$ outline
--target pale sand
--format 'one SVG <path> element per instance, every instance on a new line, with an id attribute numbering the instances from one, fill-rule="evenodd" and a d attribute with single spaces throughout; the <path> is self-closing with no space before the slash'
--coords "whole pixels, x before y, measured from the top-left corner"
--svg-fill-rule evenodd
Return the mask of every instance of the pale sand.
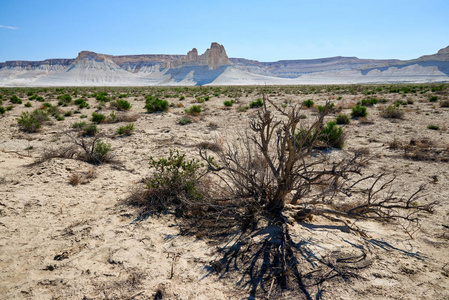
<path id="1" fill-rule="evenodd" d="M 40 156 L 45 148 L 62 146 L 67 140 L 62 133 L 72 124 L 81 120 L 79 114 L 43 127 L 42 132 L 31 134 L 22 133 L 17 126 L 16 119 L 22 111 L 31 111 L 40 104 L 33 101 L 33 109 L 19 105 L 0 118 L 0 191 L 0 299 L 124 299 L 153 299 L 157 290 L 163 291 L 164 299 L 244 299 L 250 292 L 237 284 L 242 274 L 231 273 L 221 279 L 208 269 L 209 263 L 220 258 L 214 247 L 206 240 L 188 236 L 180 236 L 174 216 L 169 215 L 136 221 L 137 211 L 120 203 L 136 184 L 149 173 L 148 156 L 158 157 L 167 155 L 169 148 L 178 149 L 192 157 L 198 157 L 195 145 L 200 142 L 223 138 L 233 139 L 237 131 L 247 127 L 248 116 L 255 112 L 239 113 L 235 105 L 229 110 L 223 109 L 223 103 L 228 97 L 214 97 L 202 104 L 205 109 L 193 124 L 179 126 L 176 121 L 183 115 L 183 108 L 172 108 L 166 114 L 145 114 L 144 97 L 127 98 L 133 105 L 131 112 L 139 114 L 135 133 L 129 137 L 104 139 L 112 145 L 116 158 L 122 162 L 122 166 L 110 165 L 93 166 L 83 162 L 67 159 L 53 159 L 31 167 L 27 166 Z M 368 147 L 374 156 L 367 170 L 376 173 L 387 170 L 398 174 L 396 188 L 400 194 L 413 192 L 423 183 L 427 184 L 424 201 L 439 200 L 435 215 L 422 215 L 422 230 L 416 233 L 413 240 L 397 226 L 372 222 L 357 222 L 358 226 L 368 232 L 367 240 L 340 230 L 328 221 L 317 218 L 311 223 L 290 225 L 293 240 L 303 241 L 311 254 L 323 257 L 335 251 L 357 253 L 354 244 L 370 243 L 373 266 L 359 272 L 361 279 L 339 280 L 324 283 L 323 299 L 449 299 L 449 163 L 407 160 L 402 157 L 402 150 L 390 150 L 387 144 L 395 138 L 407 142 L 412 138 L 429 138 L 441 145 L 449 145 L 449 134 L 447 127 L 449 108 L 442 108 L 427 101 L 429 95 L 406 96 L 414 100 L 414 105 L 406 106 L 405 120 L 393 121 L 379 117 L 378 106 L 368 109 L 373 124 L 361 124 L 356 120 L 345 127 L 347 142 L 345 149 Z M 324 92 L 311 95 L 271 95 L 271 99 L 279 103 L 288 100 L 298 103 L 311 98 L 319 105 L 330 99 L 339 104 L 359 101 L 364 95 L 343 95 L 343 100 L 335 100 L 336 96 Z M 73 186 L 67 182 L 73 172 L 88 172 L 93 167 L 97 176 L 86 184 Z M 111 135 L 122 123 L 99 125 L 102 131 Z M 407 99 L 397 94 L 384 94 L 376 97 L 394 100 Z M 252 93 L 247 99 L 244 92 L 239 102 L 246 104 L 260 96 Z M 441 131 L 428 130 L 427 124 L 440 125 Z M 182 102 L 188 108 L 194 98 L 188 98 Z M 215 131 L 208 126 L 211 121 L 219 125 Z M 94 108 L 81 112 L 90 116 Z M 93 108 L 96 104 L 95 99 L 89 99 Z M 175 103 L 181 102 L 176 99 L 167 99 Z M 435 174 L 438 180 L 433 182 Z"/>

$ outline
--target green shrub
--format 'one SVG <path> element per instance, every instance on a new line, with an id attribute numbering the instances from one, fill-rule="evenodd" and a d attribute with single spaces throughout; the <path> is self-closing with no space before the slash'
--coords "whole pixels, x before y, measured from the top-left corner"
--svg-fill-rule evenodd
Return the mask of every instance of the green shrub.
<path id="1" fill-rule="evenodd" d="M 168 110 L 168 105 L 169 107 L 168 101 L 164 100 L 162 100 L 153 96 L 150 95 L 146 97 L 146 103 L 144 108 L 148 110 L 146 111 L 149 113 L 160 112 L 164 112 Z"/>
<path id="2" fill-rule="evenodd" d="M 344 114 L 338 114 L 336 117 L 336 123 L 340 125 L 345 125 L 350 123 L 350 119 L 348 115 Z"/>
<path id="3" fill-rule="evenodd" d="M 116 122 L 117 120 L 117 116 L 113 110 L 108 117 L 107 120 L 107 122 L 112 123 Z"/>
<path id="4" fill-rule="evenodd" d="M 98 131 L 98 128 L 96 124 L 90 124 L 86 125 L 81 128 L 82 130 L 82 135 L 85 136 L 95 136 Z"/>
<path id="5" fill-rule="evenodd" d="M 438 100 L 438 96 L 437 95 L 433 95 L 429 97 L 429 102 L 437 102 Z"/>
<path id="6" fill-rule="evenodd" d="M 222 103 L 227 107 L 231 107 L 234 103 L 234 101 L 232 100 L 227 100 Z"/>
<path id="7" fill-rule="evenodd" d="M 31 102 L 28 102 L 23 106 L 28 107 L 32 107 L 32 106 Z"/>
<path id="8" fill-rule="evenodd" d="M 190 118 L 186 117 L 183 117 L 178 120 L 178 124 L 182 125 L 186 125 L 192 123 L 192 120 Z"/>
<path id="9" fill-rule="evenodd" d="M 262 99 L 258 98 L 260 99 L 256 99 L 256 101 L 251 102 L 249 106 L 251 107 L 249 108 L 256 108 L 263 107 L 264 103 Z"/>
<path id="10" fill-rule="evenodd" d="M 104 102 L 109 102 L 110 100 L 110 99 L 108 96 L 107 98 L 108 94 L 107 92 L 101 92 L 95 95 L 97 96 L 95 97 L 97 101 Z"/>
<path id="11" fill-rule="evenodd" d="M 183 95 L 182 96 L 181 95 L 179 99 L 180 101 L 185 100 L 185 96 Z"/>
<path id="12" fill-rule="evenodd" d="M 107 162 L 109 159 L 109 154 L 112 148 L 110 144 L 105 143 L 101 140 L 97 140 L 94 147 L 93 155 L 93 159 L 89 161 L 93 163 L 97 162 L 99 163 L 102 162 Z"/>
<path id="13" fill-rule="evenodd" d="M 17 119 L 18 123 L 24 131 L 31 133 L 33 132 L 37 132 L 43 123 L 43 122 L 48 120 L 48 116 L 44 111 L 40 110 L 36 110 L 32 112 L 22 112 L 22 113 L 21 117 Z"/>
<path id="14" fill-rule="evenodd" d="M 89 106 L 88 105 L 88 104 L 84 98 L 79 98 L 81 99 L 77 99 L 73 102 L 81 109 Z"/>
<path id="15" fill-rule="evenodd" d="M 381 110 L 380 115 L 385 118 L 400 119 L 404 118 L 403 117 L 403 110 L 399 109 L 400 108 L 394 105 L 391 105 Z"/>
<path id="16" fill-rule="evenodd" d="M 184 153 L 182 155 L 176 150 L 170 150 L 169 157 L 155 160 L 152 156 L 149 162 L 150 168 L 156 169 L 152 176 L 146 180 L 146 187 L 147 191 L 145 194 L 146 197 L 144 205 L 154 212 L 159 212 L 174 208 L 177 214 L 182 215 L 188 212 L 189 204 L 193 201 L 201 201 L 204 197 L 199 185 L 200 179 L 203 174 L 201 174 L 202 165 L 195 159 L 187 160 Z"/>
<path id="17" fill-rule="evenodd" d="M 2 106 L 0 106 L 0 114 L 4 114 L 6 111 L 6 109 Z"/>
<path id="18" fill-rule="evenodd" d="M 352 107 L 351 117 L 353 118 L 366 117 L 368 115 L 367 108 L 359 105 L 358 103 L 356 106 Z"/>
<path id="19" fill-rule="evenodd" d="M 198 115 L 202 110 L 202 106 L 200 105 L 192 105 L 190 108 L 185 110 L 186 113 L 193 115 Z"/>
<path id="20" fill-rule="evenodd" d="M 329 103 L 327 107 L 329 113 L 330 112 L 334 110 L 334 105 L 335 107 L 334 103 Z M 317 106 L 318 112 L 323 113 L 326 107 L 326 106 Z"/>
<path id="21" fill-rule="evenodd" d="M 360 105 L 365 106 L 372 106 L 378 103 L 380 101 L 376 98 L 372 98 L 370 99 L 363 99 L 360 101 Z"/>
<path id="22" fill-rule="evenodd" d="M 311 99 L 307 99 L 309 100 L 305 100 L 303 103 L 303 107 L 304 106 L 308 108 L 310 108 L 314 106 L 314 101 Z"/>
<path id="23" fill-rule="evenodd" d="M 343 131 L 342 127 L 338 127 L 336 122 L 328 122 L 321 132 L 318 137 L 318 140 L 324 142 L 327 147 L 342 148 L 344 144 L 345 137 Z"/>
<path id="24" fill-rule="evenodd" d="M 93 112 L 92 115 L 92 122 L 99 124 L 105 121 L 106 120 L 106 116 L 100 113 Z"/>
<path id="25" fill-rule="evenodd" d="M 66 111 L 64 114 L 65 118 L 66 117 L 72 116 L 73 112 L 70 110 L 71 111 Z"/>
<path id="26" fill-rule="evenodd" d="M 126 94 L 121 94 L 117 97 L 119 98 L 121 98 L 119 99 L 130 97 Z"/>
<path id="27" fill-rule="evenodd" d="M 396 100 L 394 103 L 395 106 L 398 107 L 402 105 L 406 105 L 409 104 L 405 101 L 401 100 Z"/>
<path id="28" fill-rule="evenodd" d="M 134 129 L 134 124 L 130 123 L 132 124 L 129 124 L 119 127 L 117 131 L 117 134 L 122 136 L 123 135 L 131 135 L 135 128 Z"/>
<path id="29" fill-rule="evenodd" d="M 60 95 L 56 98 L 61 101 L 58 102 L 59 105 L 65 105 L 69 104 L 72 100 L 72 97 L 68 94 L 62 94 L 64 95 Z"/>
<path id="30" fill-rule="evenodd" d="M 11 106 L 7 106 L 6 109 L 7 111 L 11 111 L 14 107 L 13 105 L 9 105 Z"/>
<path id="31" fill-rule="evenodd" d="M 87 125 L 85 121 L 80 121 L 82 122 L 77 122 L 73 124 L 72 125 L 71 127 L 75 129 L 82 129 Z"/>
<path id="32" fill-rule="evenodd" d="M 66 119 L 62 116 L 58 114 L 56 114 L 52 116 L 54 116 L 54 118 L 58 121 L 62 121 Z"/>
<path id="33" fill-rule="evenodd" d="M 132 107 L 130 103 L 126 100 L 120 100 L 120 99 L 111 103 L 111 105 L 117 108 L 118 110 L 127 111 Z"/>
<path id="34" fill-rule="evenodd" d="M 439 130 L 440 129 L 438 125 L 431 124 L 427 126 L 428 129 L 433 130 Z"/>
<path id="35" fill-rule="evenodd" d="M 14 95 L 10 98 L 10 102 L 14 104 L 22 104 L 22 100 L 15 95 Z"/>

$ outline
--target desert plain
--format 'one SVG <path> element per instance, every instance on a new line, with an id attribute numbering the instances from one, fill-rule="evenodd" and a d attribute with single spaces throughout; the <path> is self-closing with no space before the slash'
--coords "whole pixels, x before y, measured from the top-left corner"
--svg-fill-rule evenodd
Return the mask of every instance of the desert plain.
<path id="1" fill-rule="evenodd" d="M 167 87 L 106 87 L 0 88 L 1 106 L 6 109 L 0 116 L 0 299 L 299 299 L 308 297 L 318 299 L 449 299 L 449 84 L 383 85 Z M 342 126 L 346 139 L 341 149 L 331 149 L 328 155 L 335 156 L 361 151 L 370 157 L 362 172 L 368 174 L 386 173 L 397 177 L 392 188 L 399 196 L 408 196 L 424 186 L 417 201 L 424 203 L 437 202 L 432 214 L 418 212 L 419 224 L 405 224 L 398 221 L 350 220 L 364 234 L 356 234 L 341 224 L 319 216 L 301 221 L 293 220 L 288 224 L 291 237 L 297 246 L 299 265 L 304 267 L 303 275 L 319 273 L 327 280 L 309 282 L 307 296 L 294 288 L 274 289 L 272 280 L 262 286 L 254 283 L 255 278 L 247 277 L 244 269 L 231 269 L 227 272 L 217 265 L 223 258 L 222 250 L 232 246 L 232 236 L 213 239 L 201 234 L 182 234 L 179 228 L 180 219 L 171 211 L 142 218 L 138 208 L 128 205 L 126 200 L 137 186 L 154 171 L 149 166 L 149 157 L 158 158 L 167 156 L 171 148 L 191 158 L 199 158 L 198 145 L 205 143 L 225 144 L 236 142 L 249 127 L 249 122 L 261 108 L 250 108 L 250 103 L 262 97 L 262 92 L 272 102 L 282 107 L 299 106 L 311 98 L 315 105 L 302 108 L 304 126 L 312 124 L 318 113 L 318 106 L 331 101 L 335 109 L 324 119 L 331 122 L 339 114 L 349 115 L 350 123 Z M 81 122 L 92 123 L 93 112 L 107 117 L 97 125 L 102 141 L 111 146 L 112 162 L 94 164 L 81 160 L 47 155 L 72 144 L 77 132 L 72 125 Z M 24 112 L 31 112 L 37 109 L 52 110 L 48 118 L 36 132 L 28 132 L 18 122 Z M 338 272 L 338 261 L 331 261 L 337 252 L 356 257 L 362 249 L 366 256 L 362 265 L 346 273 Z M 148 113 L 144 106 L 148 94 L 169 102 L 167 112 Z M 366 118 L 350 118 L 351 110 L 357 103 L 375 98 L 379 101 L 368 106 Z M 387 118 L 383 112 L 391 105 L 401 112 L 402 118 Z M 118 99 L 127 100 L 132 107 L 128 110 L 119 111 L 112 103 Z M 118 127 L 134 124 L 129 135 L 117 134 Z M 194 105 L 201 105 L 201 112 L 191 116 L 185 111 Z M 84 99 L 85 106 L 74 104 L 76 99 Z M 14 95 L 21 100 L 11 102 Z"/>

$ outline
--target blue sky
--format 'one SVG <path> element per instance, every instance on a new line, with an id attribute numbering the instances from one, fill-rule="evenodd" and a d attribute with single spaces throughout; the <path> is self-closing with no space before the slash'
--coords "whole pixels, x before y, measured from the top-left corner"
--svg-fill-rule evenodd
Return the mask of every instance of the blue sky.
<path id="1" fill-rule="evenodd" d="M 75 58 L 80 51 L 85 50 L 114 55 L 133 54 L 184 54 L 195 46 L 201 54 L 209 47 L 211 42 L 217 42 L 224 45 L 229 56 L 266 61 L 318 58 L 334 56 L 356 56 L 360 58 L 388 58 L 411 59 L 426 54 L 432 54 L 449 45 L 449 0 L 337 0 L 279 1 L 258 0 L 216 1 L 194 0 L 187 1 L 161 0 L 129 0 L 125 1 L 115 0 L 0 0 L 0 61 L 13 60 L 42 60 L 48 58 Z"/>

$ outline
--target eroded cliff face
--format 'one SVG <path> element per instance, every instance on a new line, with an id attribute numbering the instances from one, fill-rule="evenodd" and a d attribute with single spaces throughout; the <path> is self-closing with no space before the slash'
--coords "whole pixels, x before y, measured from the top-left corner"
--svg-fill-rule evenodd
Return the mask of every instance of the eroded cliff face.
<path id="1" fill-rule="evenodd" d="M 180 59 L 170 63 L 170 68 L 177 68 L 191 66 L 207 66 L 210 70 L 214 70 L 222 66 L 231 65 L 231 63 L 227 55 L 223 45 L 214 42 L 203 54 L 199 55 L 197 49 L 195 48 L 188 52 L 186 56 Z"/>
<path id="2" fill-rule="evenodd" d="M 195 47 L 185 55 L 166 55 L 162 54 L 146 55 L 130 55 L 116 56 L 98 53 L 90 51 L 81 51 L 78 55 L 76 59 L 50 59 L 42 61 L 8 61 L 0 64 L 0 68 L 19 68 L 29 70 L 50 66 L 58 65 L 59 69 L 65 67 L 72 65 L 80 65 L 91 66 L 93 62 L 110 64 L 115 65 L 127 71 L 136 72 L 145 67 L 158 68 L 178 68 L 188 66 L 207 66 L 211 71 L 219 67 L 231 64 L 224 48 L 224 46 L 217 43 L 212 43 L 210 48 L 202 55 L 198 55 L 198 51 Z"/>
<path id="3" fill-rule="evenodd" d="M 0 63 L 0 68 L 21 68 L 26 70 L 30 70 L 39 68 L 50 68 L 56 66 L 67 66 L 71 64 L 76 60 L 74 59 L 46 59 L 48 60 L 40 61 L 7 61 L 3 63 Z"/>

